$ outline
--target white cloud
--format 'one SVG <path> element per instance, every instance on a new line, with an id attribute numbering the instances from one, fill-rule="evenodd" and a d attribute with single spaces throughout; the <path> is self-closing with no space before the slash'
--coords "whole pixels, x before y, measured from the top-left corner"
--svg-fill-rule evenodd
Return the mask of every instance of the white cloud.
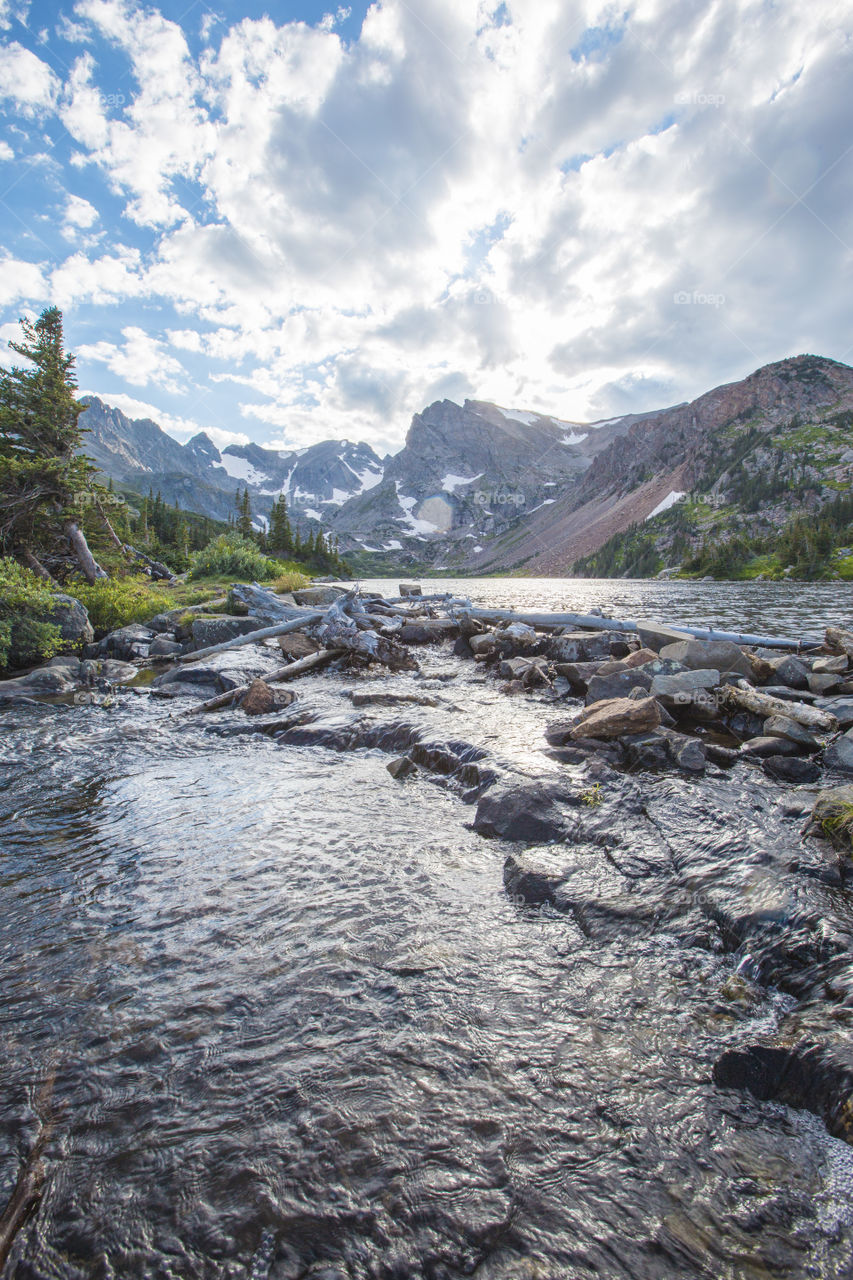
<path id="1" fill-rule="evenodd" d="M 135 386 L 156 386 L 168 391 L 175 392 L 180 390 L 180 380 L 186 373 L 179 360 L 167 352 L 159 341 L 140 328 L 130 326 L 121 330 L 125 341 L 122 347 L 106 341 L 80 346 L 77 353 L 80 359 L 105 364 L 110 371 Z"/>
<path id="2" fill-rule="evenodd" d="M 25 115 L 32 115 L 52 107 L 60 85 L 57 78 L 47 64 L 17 42 L 0 47 L 0 98 L 8 98 L 14 101 L 18 109 Z"/>
<path id="3" fill-rule="evenodd" d="M 9 161 L 14 159 L 14 152 L 10 145 L 4 141 L 0 141 L 0 161 Z"/>
<path id="4" fill-rule="evenodd" d="M 43 273 L 38 264 L 7 257 L 0 260 L 0 305 L 8 305 L 17 303 L 22 300 L 32 302 L 44 302 L 48 293 Z"/>
<path id="5" fill-rule="evenodd" d="M 111 393 L 105 397 L 99 390 L 86 389 L 80 392 L 80 396 L 98 396 L 133 419 L 152 419 L 168 434 L 183 443 L 203 430 L 221 450 L 229 444 L 244 445 L 249 444 L 249 437 L 243 433 L 231 431 L 207 425 L 192 419 L 171 414 L 154 405 L 123 393 Z"/>
<path id="6" fill-rule="evenodd" d="M 98 220 L 99 216 L 98 212 L 90 202 L 83 198 L 70 193 L 67 199 L 64 216 L 64 222 L 68 227 L 80 229 L 88 229 Z"/>

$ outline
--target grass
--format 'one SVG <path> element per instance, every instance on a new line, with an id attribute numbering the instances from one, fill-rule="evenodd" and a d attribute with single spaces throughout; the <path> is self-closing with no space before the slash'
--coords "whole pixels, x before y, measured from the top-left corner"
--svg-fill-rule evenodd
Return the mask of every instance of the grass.
<path id="1" fill-rule="evenodd" d="M 849 843 L 853 850 L 853 803 L 839 805 L 835 811 L 820 820 L 819 825 L 824 834 L 836 843 Z"/>

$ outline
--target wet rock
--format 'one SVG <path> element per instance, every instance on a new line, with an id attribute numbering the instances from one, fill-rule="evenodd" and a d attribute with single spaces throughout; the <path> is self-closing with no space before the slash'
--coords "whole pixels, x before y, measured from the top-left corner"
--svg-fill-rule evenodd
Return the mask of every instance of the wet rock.
<path id="1" fill-rule="evenodd" d="M 722 768 L 731 768 L 741 756 L 738 751 L 718 743 L 705 742 L 704 747 L 707 760 Z"/>
<path id="2" fill-rule="evenodd" d="M 637 628 L 641 644 L 645 647 L 659 653 L 662 647 L 693 639 L 688 633 L 664 626 L 659 625 L 640 623 Z"/>
<path id="3" fill-rule="evenodd" d="M 826 767 L 847 773 L 853 773 L 853 728 L 834 741 L 826 750 L 824 754 L 824 763 Z"/>
<path id="4" fill-rule="evenodd" d="M 351 700 L 353 705 L 357 707 L 370 705 L 389 706 L 411 704 L 429 707 L 436 707 L 440 704 L 437 699 L 426 694 L 358 691 L 347 691 L 347 695 Z"/>
<path id="5" fill-rule="evenodd" d="M 452 651 L 454 656 L 470 659 L 474 656 L 468 639 L 465 635 L 460 635 L 455 642 Z"/>
<path id="6" fill-rule="evenodd" d="M 544 784 L 510 786 L 490 791 L 480 799 L 473 824 L 475 830 L 485 836 L 538 844 L 559 839 L 566 834 L 566 821 L 557 803 L 561 790 Z"/>
<path id="7" fill-rule="evenodd" d="M 94 631 L 89 619 L 87 610 L 80 601 L 69 595 L 62 593 L 55 593 L 52 598 L 53 602 L 49 613 L 42 619 L 58 626 L 62 640 L 70 644 L 90 644 L 94 639 Z"/>
<path id="8" fill-rule="evenodd" d="M 809 666 L 799 658 L 793 655 L 789 654 L 779 658 L 771 659 L 770 664 L 773 668 L 776 680 L 791 689 L 803 690 L 808 688 Z"/>
<path id="9" fill-rule="evenodd" d="M 547 659 L 539 657 L 530 658 L 516 657 L 502 661 L 499 668 L 499 675 L 505 679 L 521 681 L 524 687 L 540 685 L 549 683 Z"/>
<path id="10" fill-rule="evenodd" d="M 799 758 L 793 758 L 781 755 L 771 755 L 763 759 L 762 768 L 767 775 L 777 781 L 794 785 L 810 784 L 816 782 L 821 774 L 820 768 L 813 762 Z"/>
<path id="11" fill-rule="evenodd" d="M 642 667 L 614 671 L 607 674 L 596 674 L 589 681 L 585 700 L 587 705 L 604 700 L 627 697 L 632 689 L 639 688 L 645 691 L 649 690 L 652 684 L 652 679 L 642 668 Z"/>
<path id="12" fill-rule="evenodd" d="M 748 652 L 747 656 L 751 669 L 751 674 L 747 678 L 755 685 L 763 685 L 772 684 L 775 679 L 775 672 L 769 660 L 754 652 Z"/>
<path id="13" fill-rule="evenodd" d="M 787 739 L 774 736 L 762 736 L 754 737 L 743 743 L 740 750 L 742 755 L 750 756 L 756 758 L 764 758 L 772 756 L 793 756 L 799 754 L 801 749 L 797 744 Z"/>
<path id="14" fill-rule="evenodd" d="M 171 700 L 186 697 L 191 697 L 199 701 L 204 701 L 224 691 L 216 684 L 203 684 L 178 679 L 162 687 L 156 687 L 156 681 L 151 685 L 150 692 L 152 697 L 165 700 Z"/>
<path id="15" fill-rule="evenodd" d="M 785 684 L 772 684 L 763 688 L 762 692 L 767 695 L 788 701 L 813 704 L 817 696 L 806 688 L 796 691 Z"/>
<path id="16" fill-rule="evenodd" d="M 292 598 L 298 606 L 322 607 L 328 607 L 341 597 L 347 593 L 346 588 L 332 585 L 310 587 L 292 592 Z"/>
<path id="17" fill-rule="evenodd" d="M 0 691 L 7 696 L 22 693 L 33 695 L 45 693 L 64 693 L 72 691 L 75 686 L 64 667 L 52 668 L 43 666 L 23 676 L 0 682 Z"/>
<path id="18" fill-rule="evenodd" d="M 570 738 L 600 738 L 607 739 L 656 728 L 660 723 L 660 711 L 657 703 L 652 697 L 637 701 L 627 698 L 618 698 L 596 703 L 583 711 L 569 730 Z"/>
<path id="19" fill-rule="evenodd" d="M 232 640 L 260 629 L 257 618 L 230 616 L 221 616 L 195 618 L 191 624 L 191 632 L 193 648 L 202 649 Z"/>
<path id="20" fill-rule="evenodd" d="M 853 856 L 853 783 L 842 786 L 820 790 L 811 813 L 808 829 L 812 834 L 822 835 L 831 841 L 835 847 Z"/>
<path id="21" fill-rule="evenodd" d="M 763 728 L 764 735 L 783 738 L 795 743 L 805 751 L 813 751 L 818 749 L 820 744 L 815 735 L 799 723 L 784 716 L 771 716 L 765 720 Z"/>
<path id="22" fill-rule="evenodd" d="M 276 699 L 272 688 L 263 680 L 258 678 L 252 681 L 247 691 L 240 701 L 240 706 L 245 714 L 254 716 L 267 714 L 276 708 Z"/>
<path id="23" fill-rule="evenodd" d="M 565 855 L 551 854 L 549 850 L 537 850 L 534 852 L 509 856 L 504 863 L 503 880 L 507 894 L 532 906 L 554 903 L 557 890 L 565 882 L 566 874 Z"/>
<path id="24" fill-rule="evenodd" d="M 413 773 L 417 772 L 417 767 L 413 760 L 407 756 L 403 756 L 396 758 L 388 763 L 386 767 L 388 771 L 394 779 L 402 780 Z"/>
<path id="25" fill-rule="evenodd" d="M 660 651 L 660 657 L 675 660 L 689 670 L 702 670 L 715 669 L 722 675 L 734 674 L 751 679 L 753 674 L 751 661 L 737 644 L 727 641 L 712 641 L 697 639 L 691 639 L 663 646 Z"/>
<path id="26" fill-rule="evenodd" d="M 172 668 L 158 676 L 152 681 L 152 688 L 162 688 L 175 683 L 181 683 L 187 685 L 219 686 L 220 672 L 218 668 L 208 666 L 190 665 L 185 665 Z"/>
<path id="27" fill-rule="evenodd" d="M 439 644 L 446 640 L 458 636 L 459 629 L 456 623 L 448 619 L 424 619 L 417 622 L 404 623 L 396 634 L 401 643 L 418 644 Z"/>
<path id="28" fill-rule="evenodd" d="M 45 668 L 62 670 L 68 680 L 75 680 L 80 677 L 81 661 L 76 655 L 59 655 L 49 660 L 45 665 Z M 137 671 L 134 667 L 134 675 Z"/>
<path id="29" fill-rule="evenodd" d="M 513 623 L 500 629 L 497 633 L 497 639 L 502 653 L 508 657 L 512 654 L 523 653 L 531 650 L 540 644 L 540 638 L 535 629 L 526 624 L 520 623 Z"/>
<path id="30" fill-rule="evenodd" d="M 647 732 L 627 735 L 620 739 L 625 765 L 633 770 L 648 771 L 659 771 L 671 767 L 671 756 L 668 742 L 664 735 L 656 730 Z"/>
<path id="31" fill-rule="evenodd" d="M 849 1051 L 837 1046 L 831 1048 L 807 1043 L 782 1047 L 753 1045 L 743 1051 L 735 1050 L 727 1051 L 716 1062 L 713 1072 L 714 1083 L 719 1087 L 747 1090 L 761 1101 L 776 1100 L 794 1108 L 807 1110 L 820 1117 L 832 1135 L 853 1144 L 853 1111 L 849 1101 L 853 1093 L 853 1067 Z"/>
<path id="32" fill-rule="evenodd" d="M 179 654 L 183 651 L 183 646 L 176 641 L 169 639 L 164 635 L 158 634 L 152 642 L 149 648 L 149 658 L 166 658 L 175 656 Z"/>
<path id="33" fill-rule="evenodd" d="M 658 701 L 658 709 L 660 716 L 660 723 L 662 727 L 671 728 L 675 728 L 677 722 L 665 707 Z M 654 695 L 641 687 L 634 687 L 627 696 L 630 700 L 641 700 L 644 698 L 650 698 Z"/>

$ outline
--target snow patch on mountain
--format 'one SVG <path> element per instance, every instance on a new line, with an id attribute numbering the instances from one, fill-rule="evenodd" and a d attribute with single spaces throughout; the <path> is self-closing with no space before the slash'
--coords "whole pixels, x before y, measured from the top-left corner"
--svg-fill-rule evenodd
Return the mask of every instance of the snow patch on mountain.
<path id="1" fill-rule="evenodd" d="M 686 492 L 680 491 L 671 491 L 645 518 L 646 521 L 666 511 L 686 497 Z"/>

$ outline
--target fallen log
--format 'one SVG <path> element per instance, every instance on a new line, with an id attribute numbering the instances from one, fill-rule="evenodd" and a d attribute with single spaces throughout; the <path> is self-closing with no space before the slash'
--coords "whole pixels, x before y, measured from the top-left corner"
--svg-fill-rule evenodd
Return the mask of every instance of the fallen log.
<path id="1" fill-rule="evenodd" d="M 306 611 L 304 615 L 286 622 L 264 627 L 233 639 L 186 654 L 180 655 L 175 659 L 177 663 L 184 664 L 241 646 L 258 642 L 294 631 L 306 629 L 322 621 L 325 615 L 319 612 Z"/>
<path id="2" fill-rule="evenodd" d="M 602 617 L 598 615 L 567 613 L 520 613 L 510 610 L 494 610 L 471 608 L 464 611 L 473 619 L 492 625 L 507 621 L 520 622 L 539 630 L 559 630 L 569 626 L 592 630 L 608 630 L 624 632 L 635 632 L 642 623 Z M 693 637 L 706 640 L 723 640 L 743 645 L 785 649 L 801 650 L 821 647 L 817 640 L 804 641 L 787 638 L 766 637 L 677 624 L 675 629 Z"/>
<path id="3" fill-rule="evenodd" d="M 322 649 L 317 652 L 277 669 L 261 677 L 266 684 L 281 682 L 325 665 L 347 652 L 343 649 Z M 182 711 L 180 715 L 187 716 L 228 706 L 248 691 L 252 681 L 211 698 Z"/>
<path id="4" fill-rule="evenodd" d="M 729 684 L 721 686 L 714 696 L 721 705 L 734 709 L 749 711 L 765 717 L 777 715 L 784 716 L 808 728 L 823 732 L 835 732 L 838 728 L 838 722 L 835 716 L 828 712 L 799 702 L 793 702 L 777 698 L 741 684 L 733 685 Z"/>

